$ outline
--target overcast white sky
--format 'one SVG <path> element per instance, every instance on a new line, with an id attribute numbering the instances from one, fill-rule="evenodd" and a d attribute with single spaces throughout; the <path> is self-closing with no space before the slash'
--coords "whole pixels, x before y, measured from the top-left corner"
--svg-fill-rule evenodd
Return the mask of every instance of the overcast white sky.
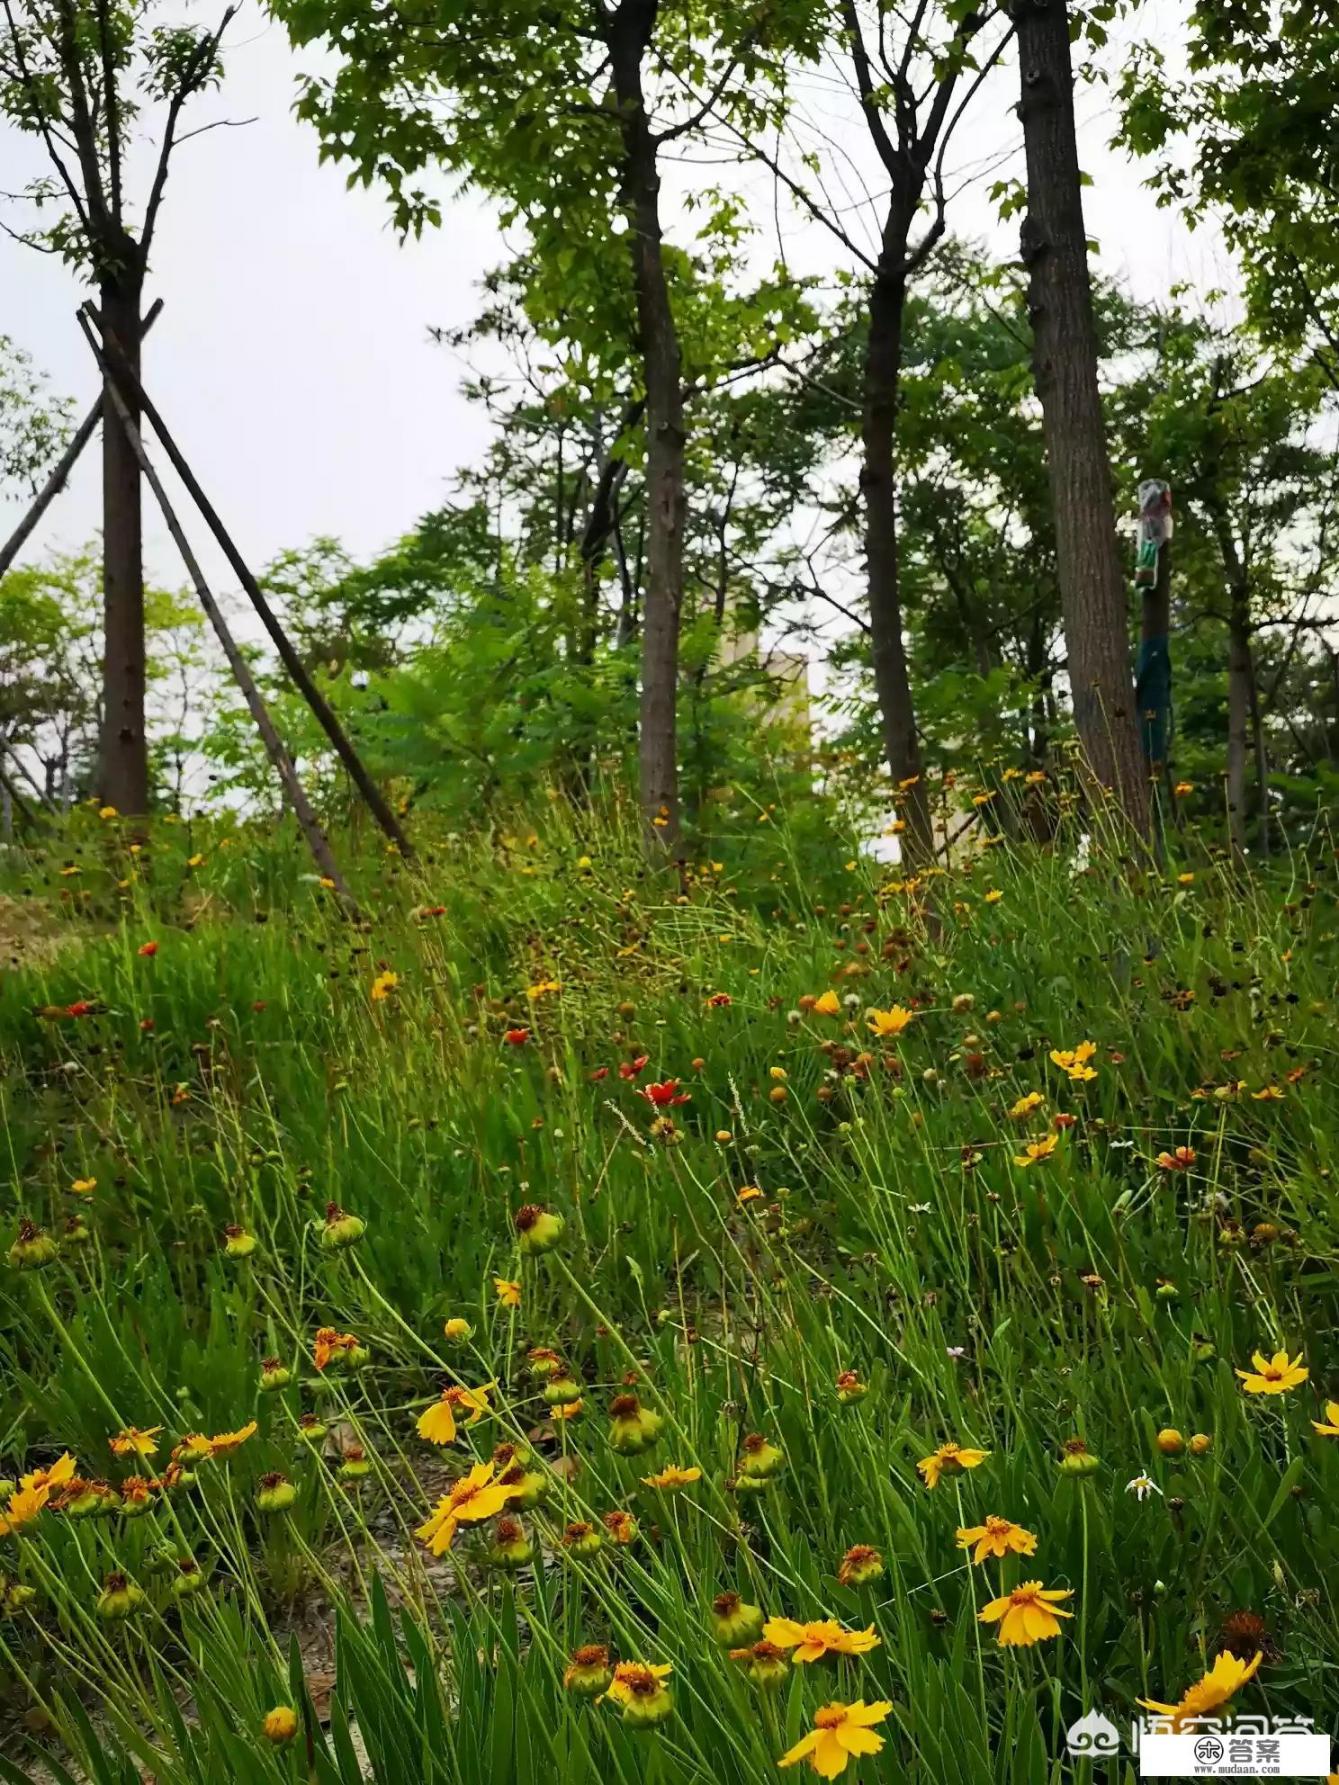
<path id="1" fill-rule="evenodd" d="M 454 471 L 479 458 L 488 440 L 485 419 L 456 392 L 462 364 L 427 336 L 430 324 L 463 324 L 478 308 L 477 280 L 504 255 L 487 209 L 470 198 L 449 205 L 441 231 L 402 246 L 387 227 L 384 199 L 377 192 L 347 191 L 341 169 L 318 165 L 316 135 L 290 115 L 299 63 L 282 32 L 249 0 L 231 29 L 225 88 L 197 103 L 190 122 L 255 118 L 243 129 L 215 130 L 183 146 L 174 165 L 149 290 L 166 302 L 146 355 L 145 381 L 247 558 L 256 565 L 319 534 L 335 534 L 359 554 L 392 542 L 446 494 Z M 1213 231 L 1190 235 L 1141 188 L 1141 173 L 1106 148 L 1113 126 L 1096 88 L 1082 94 L 1081 158 L 1096 182 L 1086 195 L 1089 231 L 1101 242 L 1101 267 L 1149 297 L 1179 278 L 1205 288 L 1231 283 L 1230 266 Z M 83 409 L 96 383 L 72 313 L 84 294 L 61 264 L 0 237 L 0 325 Z M 1017 75 L 1011 66 L 985 89 L 957 156 L 963 168 L 994 162 L 1022 142 L 1011 108 Z M 98 529 L 98 455 L 92 450 L 27 550 L 74 549 Z M 1004 256 L 1016 251 L 1016 224 L 1000 230 L 984 194 L 969 193 L 949 216 L 956 232 L 985 238 Z M 165 530 L 145 493 L 149 570 L 174 586 L 184 580 Z M 29 142 L 0 132 L 0 185 L 11 190 L 39 165 Z M 1156 0 L 1139 18 L 1174 43 L 1184 8 L 1180 0 Z M 823 234 L 813 229 L 794 245 L 809 268 L 835 263 Z M 22 505 L 0 502 L 0 537 L 16 521 Z M 752 181 L 765 216 L 771 215 L 770 193 Z"/>

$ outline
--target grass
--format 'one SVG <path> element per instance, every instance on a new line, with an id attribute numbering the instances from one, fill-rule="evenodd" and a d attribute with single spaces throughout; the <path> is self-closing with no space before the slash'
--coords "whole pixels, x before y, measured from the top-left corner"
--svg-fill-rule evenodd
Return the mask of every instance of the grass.
<path id="1" fill-rule="evenodd" d="M 1336 936 L 1334 855 L 1282 861 L 1264 878 L 1215 860 L 1186 833 L 1166 868 L 1001 845 L 911 887 L 828 831 L 825 845 L 752 820 L 681 878 L 647 873 L 616 814 L 582 827 L 556 802 L 532 830 L 430 839 L 420 870 L 342 838 L 369 923 L 350 929 L 279 833 L 161 823 L 139 851 L 128 828 L 79 813 L 54 848 L 13 866 L 10 897 L 58 913 L 70 938 L 0 984 L 0 1045 L 11 1238 L 24 1217 L 61 1242 L 50 1261 L 0 1279 L 0 1475 L 48 1468 L 67 1450 L 113 1510 L 79 1517 L 60 1488 L 0 1545 L 4 1777 L 190 1780 L 759 1781 L 831 1700 L 888 1704 L 881 1752 L 852 1761 L 847 1777 L 1028 1785 L 1092 1773 L 1064 1755 L 1066 1728 L 1094 1706 L 1127 1727 L 1140 1697 L 1176 1701 L 1225 1648 L 1263 1659 L 1236 1708 L 1328 1718 L 1335 1698 L 1338 1441 L 1312 1429 L 1339 1388 L 1333 1045 Z M 879 1638 L 865 1653 L 777 1667 L 770 1687 L 717 1636 L 712 1600 L 733 1591 L 770 1618 L 831 1619 Z M 464 1527 L 439 1558 L 414 1533 L 457 1476 L 507 1443 L 523 1464 L 519 1568 L 501 1566 L 495 1520 Z M 563 1687 L 578 1645 L 671 1667 L 669 1715 L 640 1728 L 636 1712 Z M 1009 1649 L 976 1613 L 1025 1578 L 1071 1592 L 1059 1636 Z M 446 1383 L 490 1388 L 488 1416 L 436 1447 L 415 1429 Z M 1036 1554 L 970 1564 L 955 1535 L 993 1513 L 1036 1535 Z M 1279 1348 L 1302 1356 L 1310 1377 L 1279 1395 L 1247 1395 L 1235 1370 Z M 553 1420 L 530 1349 L 556 1350 L 581 1393 L 580 1417 Z M 622 1455 L 608 1407 L 629 1392 L 662 1422 L 650 1449 Z M 989 1454 L 930 1489 L 916 1465 L 950 1440 Z M 562 1217 L 553 1246 L 525 1253 L 514 1218 L 528 1204 Z M 318 1329 L 354 1335 L 366 1360 L 314 1367 Z M 245 1440 L 169 1470 L 182 1438 L 244 1431 Z M 876 1549 L 883 1569 L 862 1586 L 838 1579 L 852 1546 Z M 331 1202 L 366 1224 L 347 1248 L 325 1243 Z M 297 1488 L 291 1508 L 266 1514 L 256 1500 L 275 1473 Z M 152 1454 L 112 1453 L 115 1433 L 157 1427 Z M 895 1037 L 870 1034 L 870 1010 L 913 1013 Z M 689 1100 L 657 1109 L 640 1093 L 671 1078 Z M 296 1714 L 290 1739 L 267 1739 L 262 1722 L 278 1706 Z M 674 1491 L 644 1485 L 669 1464 L 701 1475 Z M 1050 1058 L 1093 1042 L 1078 1079 Z M 583 1523 L 604 1537 L 593 1555 L 563 1535 Z M 755 1433 L 782 1461 L 757 1476 Z M 625 1544 L 604 1523 L 620 1511 L 636 1525 Z M 230 1257 L 225 1228 L 256 1242 Z"/>

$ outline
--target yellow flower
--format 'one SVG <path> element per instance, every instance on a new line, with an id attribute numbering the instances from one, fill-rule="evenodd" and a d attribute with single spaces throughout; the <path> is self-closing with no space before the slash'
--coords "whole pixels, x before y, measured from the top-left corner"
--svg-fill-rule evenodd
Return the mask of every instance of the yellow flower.
<path id="1" fill-rule="evenodd" d="M 66 1451 L 56 1463 L 45 1469 L 40 1469 L 20 1476 L 20 1486 L 24 1489 L 50 1489 L 68 1482 L 74 1476 L 77 1466 L 76 1458 Z"/>
<path id="2" fill-rule="evenodd" d="M 1034 1091 L 1026 1094 L 1018 1099 L 1008 1111 L 1011 1118 L 1020 1119 L 1025 1117 L 1044 1103 L 1044 1096 L 1039 1092 Z"/>
<path id="3" fill-rule="evenodd" d="M 1339 1401 L 1327 1401 L 1325 1405 L 1325 1418 L 1328 1423 L 1324 1423 L 1313 1421 L 1313 1427 L 1317 1434 L 1332 1437 L 1339 1437 Z"/>
<path id="4" fill-rule="evenodd" d="M 1260 1651 L 1247 1663 L 1228 1651 L 1224 1650 L 1217 1657 L 1211 1669 L 1194 1685 L 1189 1687 L 1178 1704 L 1170 1705 L 1155 1701 L 1138 1700 L 1143 1707 L 1171 1719 L 1174 1729 L 1179 1730 L 1186 1724 L 1211 1715 L 1224 1705 L 1255 1675 L 1262 1658 Z"/>
<path id="5" fill-rule="evenodd" d="M 891 1701 L 880 1701 L 870 1704 L 858 1700 L 849 1705 L 835 1702 L 824 1706 L 815 1713 L 814 1728 L 780 1758 L 778 1766 L 784 1769 L 805 1760 L 822 1779 L 838 1778 L 854 1756 L 878 1754 L 884 1745 L 884 1737 L 874 1733 L 872 1726 L 885 1720 L 892 1708 Z"/>
<path id="6" fill-rule="evenodd" d="M 472 1467 L 468 1474 L 455 1482 L 416 1534 L 434 1556 L 441 1556 L 451 1547 L 459 1524 L 479 1522 L 494 1516 L 502 1510 L 508 1500 L 524 1490 L 519 1483 L 506 1484 L 493 1481 L 495 1466 L 492 1461 Z"/>
<path id="7" fill-rule="evenodd" d="M 835 992 L 829 988 L 814 1000 L 812 1007 L 814 1014 L 825 1016 L 835 1016 L 841 1013 L 841 1002 Z"/>
<path id="8" fill-rule="evenodd" d="M 49 1488 L 25 1487 L 11 1494 L 5 1513 L 0 1513 L 0 1538 L 11 1535 L 36 1519 L 49 1499 Z"/>
<path id="9" fill-rule="evenodd" d="M 1057 1636 L 1060 1631 L 1059 1618 L 1072 1617 L 1072 1612 L 1060 1609 L 1058 1602 L 1072 1595 L 1072 1590 L 1044 1589 L 1039 1581 L 1025 1583 L 987 1604 L 979 1614 L 980 1621 L 999 1624 L 998 1641 L 1001 1646 L 1027 1646 Z"/>
<path id="10" fill-rule="evenodd" d="M 868 1653 L 881 1643 L 872 1625 L 863 1631 L 848 1631 L 835 1619 L 816 1620 L 802 1624 L 789 1618 L 773 1617 L 763 1626 L 762 1637 L 779 1648 L 794 1650 L 793 1661 L 798 1664 L 815 1662 L 830 1654 L 852 1656 Z"/>
<path id="11" fill-rule="evenodd" d="M 1274 1101 L 1283 1100 L 1285 1093 L 1278 1085 L 1268 1085 L 1250 1095 L 1254 1101 Z"/>
<path id="12" fill-rule="evenodd" d="M 950 1440 L 941 1445 L 935 1452 L 919 1461 L 916 1465 L 928 1488 L 934 1489 L 942 1475 L 953 1474 L 979 1466 L 990 1455 L 988 1451 L 962 1446 Z"/>
<path id="13" fill-rule="evenodd" d="M 1268 1360 L 1258 1350 L 1252 1356 L 1253 1371 L 1235 1370 L 1246 1393 L 1275 1395 L 1281 1394 L 1305 1381 L 1309 1374 L 1308 1368 L 1302 1366 L 1302 1353 L 1290 1361 L 1287 1350 L 1279 1350 Z"/>
<path id="14" fill-rule="evenodd" d="M 393 971 L 387 970 L 378 974 L 372 983 L 370 995 L 374 1002 L 387 1001 L 399 985 L 399 975 Z"/>
<path id="15" fill-rule="evenodd" d="M 72 1181 L 70 1189 L 73 1193 L 83 1196 L 91 1194 L 97 1187 L 97 1179 L 93 1177 L 79 1178 Z"/>
<path id="16" fill-rule="evenodd" d="M 257 1429 L 257 1422 L 253 1420 L 238 1430 L 214 1435 L 209 1441 L 211 1455 L 216 1457 L 228 1454 L 252 1437 Z"/>
<path id="17" fill-rule="evenodd" d="M 508 1309 L 520 1308 L 522 1287 L 520 1282 L 499 1277 L 494 1277 L 494 1286 L 499 1304 Z"/>
<path id="18" fill-rule="evenodd" d="M 671 1694 L 663 1683 L 673 1671 L 671 1664 L 652 1664 L 641 1662 L 622 1662 L 615 1668 L 612 1680 L 603 1696 L 610 1699 L 622 1709 L 625 1720 L 633 1724 L 653 1725 L 664 1721 L 671 1713 L 673 1706 Z"/>
<path id="19" fill-rule="evenodd" d="M 1002 900 L 1004 895 L 1001 889 L 996 888 L 987 891 L 984 897 L 984 901 L 988 904 L 995 904 Z"/>
<path id="20" fill-rule="evenodd" d="M 882 1039 L 896 1036 L 902 1033 L 914 1019 L 915 1013 L 900 1005 L 896 1004 L 886 1009 L 871 1009 L 868 1015 L 868 1027 L 870 1032 Z"/>
<path id="21" fill-rule="evenodd" d="M 1068 1072 L 1072 1072 L 1075 1067 L 1085 1066 L 1097 1052 L 1096 1044 L 1086 1039 L 1073 1049 L 1052 1049 L 1049 1056 L 1055 1065 Z"/>
<path id="22" fill-rule="evenodd" d="M 188 868 L 196 868 L 203 864 L 205 857 L 203 854 L 198 853 L 189 857 L 186 864 Z"/>
<path id="23" fill-rule="evenodd" d="M 478 1423 L 488 1411 L 488 1386 L 477 1390 L 452 1385 L 444 1389 L 438 1401 L 426 1409 L 417 1422 L 418 1435 L 427 1442 L 437 1445 L 454 1443 L 457 1433 L 456 1413 L 461 1410 L 465 1415 L 463 1423 L 470 1426 Z"/>
<path id="24" fill-rule="evenodd" d="M 666 1467 L 656 1474 L 642 1479 L 643 1485 L 659 1490 L 672 1491 L 695 1483 L 701 1479 L 702 1471 L 699 1467 L 682 1468 L 671 1465 Z"/>
<path id="25" fill-rule="evenodd" d="M 284 1745 L 293 1738 L 299 1728 L 299 1718 L 293 1708 L 287 1705 L 277 1705 L 266 1713 L 262 1722 L 262 1732 L 266 1740 L 276 1746 Z"/>
<path id="26" fill-rule="evenodd" d="M 100 807 L 98 815 L 101 820 L 106 821 L 116 818 L 119 815 L 118 810 L 114 805 L 108 804 Z"/>
<path id="27" fill-rule="evenodd" d="M 132 1426 L 124 1429 L 109 1440 L 109 1447 L 115 1455 L 127 1455 L 152 1456 L 158 1448 L 154 1440 L 163 1427 L 159 1426 L 142 1430 Z"/>
<path id="28" fill-rule="evenodd" d="M 558 992 L 561 988 L 561 982 L 554 980 L 546 980 L 528 986 L 525 995 L 529 1001 L 534 1001 L 546 995 Z"/>
<path id="29" fill-rule="evenodd" d="M 990 1515 L 981 1526 L 957 1529 L 956 1536 L 959 1546 L 965 1549 L 975 1546 L 973 1561 L 980 1565 L 989 1555 L 1002 1560 L 1010 1553 L 1031 1556 L 1036 1552 L 1037 1540 L 1035 1535 L 1007 1519 Z"/>
<path id="30" fill-rule="evenodd" d="M 1058 1144 L 1058 1135 L 1053 1134 L 1045 1136 L 1038 1140 L 1025 1143 L 1024 1153 L 1014 1155 L 1014 1164 L 1025 1168 L 1037 1163 L 1045 1163 L 1055 1151 Z"/>

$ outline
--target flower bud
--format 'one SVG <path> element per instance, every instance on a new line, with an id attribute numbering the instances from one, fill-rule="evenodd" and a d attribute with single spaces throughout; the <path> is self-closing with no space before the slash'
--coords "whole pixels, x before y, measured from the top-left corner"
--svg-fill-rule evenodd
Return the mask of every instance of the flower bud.
<path id="1" fill-rule="evenodd" d="M 447 1319 L 444 1324 L 443 1331 L 447 1341 L 453 1344 L 462 1344 L 467 1343 L 474 1333 L 470 1322 L 461 1317 L 457 1316 Z"/>
<path id="2" fill-rule="evenodd" d="M 785 1460 L 784 1453 L 759 1433 L 752 1433 L 743 1438 L 738 1468 L 741 1475 L 758 1480 L 765 1480 L 777 1474 L 784 1466 Z"/>
<path id="3" fill-rule="evenodd" d="M 233 1260 L 241 1260 L 247 1258 L 257 1249 L 257 1238 L 239 1225 L 231 1224 L 223 1229 L 223 1250 L 226 1257 Z"/>
<path id="4" fill-rule="evenodd" d="M 1061 1473 L 1076 1478 L 1083 1478 L 1094 1474 L 1101 1466 L 1099 1458 L 1088 1449 L 1084 1439 L 1074 1438 L 1065 1441 L 1062 1455 L 1058 1465 Z"/>
<path id="5" fill-rule="evenodd" d="M 1208 1453 L 1212 1446 L 1213 1440 L 1211 1434 L 1201 1433 L 1194 1433 L 1189 1440 L 1189 1450 L 1193 1456 L 1199 1457 Z"/>
<path id="6" fill-rule="evenodd" d="M 1185 1441 L 1181 1433 L 1173 1428 L 1163 1428 L 1156 1434 L 1155 1441 L 1157 1448 L 1162 1454 L 1170 1456 L 1180 1455 L 1185 1450 Z"/>
<path id="7" fill-rule="evenodd" d="M 343 1210 L 338 1203 L 332 1201 L 327 1204 L 325 1220 L 320 1237 L 320 1243 L 323 1249 L 334 1251 L 346 1249 L 357 1243 L 365 1233 L 366 1223 L 359 1217 Z"/>
<path id="8" fill-rule="evenodd" d="M 57 1242 L 35 1223 L 25 1218 L 20 1222 L 16 1238 L 8 1252 L 9 1263 L 19 1270 L 35 1270 L 43 1268 L 53 1262 L 58 1253 Z"/>
<path id="9" fill-rule="evenodd" d="M 96 1616 L 107 1621 L 120 1621 L 132 1615 L 144 1601 L 145 1596 L 142 1589 L 130 1581 L 124 1574 L 117 1572 L 106 1575 L 103 1589 L 96 1603 Z"/>
<path id="10" fill-rule="evenodd" d="M 516 1211 L 514 1224 L 522 1253 L 533 1255 L 549 1250 L 557 1243 L 563 1231 L 564 1222 L 562 1217 L 536 1204 L 526 1204 Z"/>
<path id="11" fill-rule="evenodd" d="M 765 1615 L 758 1606 L 744 1602 L 738 1592 L 726 1591 L 712 1601 L 712 1627 L 715 1640 L 724 1647 L 733 1648 L 751 1644 L 761 1635 Z"/>
<path id="12" fill-rule="evenodd" d="M 563 1677 L 564 1689 L 579 1696 L 593 1698 L 605 1693 L 613 1677 L 608 1647 L 596 1644 L 586 1644 L 573 1650 Z"/>
<path id="13" fill-rule="evenodd" d="M 663 1424 L 663 1417 L 651 1409 L 643 1407 L 634 1393 L 626 1392 L 615 1396 L 610 1405 L 610 1443 L 614 1450 L 625 1455 L 636 1455 L 648 1449 L 656 1442 Z"/>
<path id="14" fill-rule="evenodd" d="M 739 1647 L 729 1651 L 729 1659 L 741 1667 L 746 1677 L 753 1686 L 761 1690 L 773 1690 L 784 1684 L 790 1672 L 789 1658 L 785 1650 L 766 1640 L 761 1640 L 748 1647 Z"/>
<path id="15" fill-rule="evenodd" d="M 494 1541 L 487 1553 L 487 1560 L 493 1566 L 505 1571 L 520 1570 L 533 1560 L 534 1548 L 519 1519 L 504 1515 L 497 1520 Z"/>
<path id="16" fill-rule="evenodd" d="M 259 1387 L 262 1392 L 275 1392 L 284 1388 L 292 1381 L 292 1371 L 277 1357 L 268 1357 L 262 1360 Z"/>
<path id="17" fill-rule="evenodd" d="M 279 1705 L 267 1712 L 262 1723 L 262 1734 L 267 1741 L 276 1746 L 284 1745 L 293 1739 L 299 1727 L 299 1719 L 295 1710 L 286 1705 Z"/>
<path id="18" fill-rule="evenodd" d="M 298 1498 L 298 1487 L 279 1472 L 272 1472 L 261 1476 L 256 1496 L 256 1506 L 259 1511 L 266 1514 L 275 1514 L 284 1512 L 291 1508 Z"/>

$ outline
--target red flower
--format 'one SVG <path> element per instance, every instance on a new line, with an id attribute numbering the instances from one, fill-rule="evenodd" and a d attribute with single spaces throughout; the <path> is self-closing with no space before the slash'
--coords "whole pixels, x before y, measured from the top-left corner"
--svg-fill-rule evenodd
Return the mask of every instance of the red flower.
<path id="1" fill-rule="evenodd" d="M 1061 1131 L 1068 1129 L 1075 1124 L 1076 1118 L 1073 1114 L 1061 1112 L 1054 1115 L 1052 1119 L 1052 1125 L 1056 1130 Z"/>
<path id="2" fill-rule="evenodd" d="M 157 954 L 159 946 L 157 941 L 151 940 L 140 946 L 137 952 L 139 957 L 146 958 L 151 958 Z"/>
<path id="3" fill-rule="evenodd" d="M 593 1070 L 588 1075 L 589 1082 L 600 1082 L 607 1078 L 610 1069 L 606 1065 Z"/>
<path id="4" fill-rule="evenodd" d="M 626 1081 L 630 1081 L 638 1077 L 649 1061 L 649 1055 L 636 1056 L 632 1061 L 620 1063 L 618 1069 L 620 1078 Z"/>
<path id="5" fill-rule="evenodd" d="M 93 1013 L 96 1008 L 95 1002 L 80 1000 L 69 1004 L 65 1009 L 64 1014 L 71 1018 L 79 1018 Z"/>
<path id="6" fill-rule="evenodd" d="M 730 1006 L 733 1001 L 730 994 L 723 992 L 717 992 L 710 995 L 706 1000 L 707 1008 L 722 1008 Z"/>
<path id="7" fill-rule="evenodd" d="M 140 1019 L 139 1028 L 142 1033 L 149 1033 L 155 1030 L 155 1020 L 151 1018 Z"/>
<path id="8" fill-rule="evenodd" d="M 661 1109 L 681 1105 L 691 1100 L 690 1095 L 678 1091 L 679 1081 L 676 1077 L 640 1088 L 637 1093 L 655 1107 Z"/>
<path id="9" fill-rule="evenodd" d="M 508 1028 L 504 1033 L 503 1040 L 507 1045 L 517 1048 L 524 1046 L 530 1038 L 530 1030 L 525 1027 Z"/>

